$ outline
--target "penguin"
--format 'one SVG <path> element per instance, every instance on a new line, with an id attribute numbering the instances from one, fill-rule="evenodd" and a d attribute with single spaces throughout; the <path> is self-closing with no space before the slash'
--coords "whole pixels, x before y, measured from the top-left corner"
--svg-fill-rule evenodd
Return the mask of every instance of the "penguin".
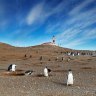
<path id="1" fill-rule="evenodd" d="M 51 72 L 51 69 L 48 69 L 47 66 L 44 68 L 44 76 L 46 77 L 50 76 L 47 74 Z"/>
<path id="2" fill-rule="evenodd" d="M 73 74 L 71 69 L 69 69 L 67 79 L 67 87 L 69 85 L 73 85 Z"/>
<path id="3" fill-rule="evenodd" d="M 80 54 L 78 51 L 77 55 L 79 56 Z"/>
<path id="4" fill-rule="evenodd" d="M 15 64 L 11 64 L 10 66 L 9 64 L 8 71 L 14 71 L 12 72 L 16 71 L 16 65 Z"/>
<path id="5" fill-rule="evenodd" d="M 27 70 L 25 73 L 26 76 L 31 75 L 32 75 L 33 71 L 31 70 Z"/>
<path id="6" fill-rule="evenodd" d="M 74 52 L 72 55 L 73 56 L 75 56 Z"/>

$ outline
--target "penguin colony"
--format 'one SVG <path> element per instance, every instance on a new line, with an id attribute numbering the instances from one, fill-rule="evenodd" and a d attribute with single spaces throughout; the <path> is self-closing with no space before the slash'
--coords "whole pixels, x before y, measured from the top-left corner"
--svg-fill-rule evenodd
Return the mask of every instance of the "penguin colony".
<path id="1" fill-rule="evenodd" d="M 73 80 L 74 82 L 73 78 L 73 74 L 71 69 L 68 70 L 67 79 L 66 83 L 67 82 L 66 84 L 68 85 L 66 86 L 73 85 Z M 18 65 L 14 64 L 11 64 L 10 66 L 9 64 L 8 71 L 12 72 L 15 72 L 16 70 L 16 66 Z M 48 77 L 50 72 L 51 72 L 51 69 L 47 68 L 47 66 L 46 66 L 43 71 L 44 71 L 43 74 L 44 72 L 44 77 Z M 31 74 L 35 71 L 31 70 L 27 70 L 27 72 L 26 70 L 24 74 L 27 76 L 30 75 L 33 75 Z"/>

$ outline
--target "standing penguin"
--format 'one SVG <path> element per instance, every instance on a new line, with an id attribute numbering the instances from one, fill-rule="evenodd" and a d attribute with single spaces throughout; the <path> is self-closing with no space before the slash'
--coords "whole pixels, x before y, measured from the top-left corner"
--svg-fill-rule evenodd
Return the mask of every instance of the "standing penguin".
<path id="1" fill-rule="evenodd" d="M 44 68 L 44 76 L 47 77 L 48 77 L 48 73 L 51 72 L 51 69 L 48 69 L 47 66 Z"/>
<path id="2" fill-rule="evenodd" d="M 8 71 L 15 71 L 16 69 L 16 65 L 15 64 L 11 64 L 10 66 L 9 64 Z"/>
<path id="3" fill-rule="evenodd" d="M 70 68 L 68 72 L 67 83 L 67 87 L 69 85 L 73 85 L 73 77 L 72 70 Z"/>

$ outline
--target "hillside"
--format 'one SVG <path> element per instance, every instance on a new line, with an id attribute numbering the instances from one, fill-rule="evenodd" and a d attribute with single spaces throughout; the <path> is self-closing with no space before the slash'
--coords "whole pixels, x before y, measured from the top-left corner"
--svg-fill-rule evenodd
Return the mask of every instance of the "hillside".
<path id="1" fill-rule="evenodd" d="M 8 44 L 2 43 L 0 43 L 0 53 L 1 53 L 5 54 L 6 53 L 11 53 L 9 54 L 13 53 L 11 52 L 16 53 L 14 52 L 19 53 L 21 52 L 22 54 L 22 52 L 26 54 L 29 53 L 34 52 L 38 52 L 36 53 L 40 52 L 40 53 L 44 52 L 47 53 L 45 52 L 49 53 L 47 52 L 52 53 L 58 53 L 71 52 L 78 52 L 76 51 L 81 52 L 91 52 L 93 51 L 85 50 L 75 50 L 67 48 L 59 47 L 59 46 L 45 45 L 29 46 L 30 47 L 18 47 L 12 46 Z M 4 52 L 5 53 L 3 53 L 3 52 Z"/>
<path id="2" fill-rule="evenodd" d="M 7 44 L 1 43 L 0 44 L 0 84 L 1 86 L 0 91 L 0 95 L 5 96 L 49 96 L 71 96 L 71 94 L 74 94 L 74 96 L 91 96 L 96 95 L 96 57 L 94 57 L 90 55 L 83 55 L 75 56 L 69 55 L 71 56 L 66 55 L 66 53 L 71 52 L 81 52 L 90 53 L 91 51 L 78 50 L 74 50 L 66 48 L 58 47 L 59 46 L 42 45 L 26 47 L 15 47 Z M 74 84 L 73 86 L 66 86 L 66 83 L 67 73 L 69 69 L 72 69 L 74 76 L 75 79 Z M 8 72 L 7 69 L 10 64 L 15 64 L 17 65 L 16 70 L 16 72 Z M 50 74 L 49 72 L 49 77 L 44 77 L 43 72 L 43 70 L 45 67 L 46 66 L 52 70 Z M 30 76 L 25 76 L 24 73 L 27 70 L 33 70 L 33 74 Z"/>

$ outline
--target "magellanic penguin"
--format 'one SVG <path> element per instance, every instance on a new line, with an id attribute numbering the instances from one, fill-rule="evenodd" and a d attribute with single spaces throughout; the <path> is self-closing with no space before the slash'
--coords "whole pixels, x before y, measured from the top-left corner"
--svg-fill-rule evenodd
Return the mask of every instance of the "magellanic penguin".
<path id="1" fill-rule="evenodd" d="M 73 80 L 74 82 L 73 77 L 72 70 L 70 69 L 69 68 L 67 79 L 67 87 L 69 85 L 73 85 Z"/>
<path id="2" fill-rule="evenodd" d="M 33 71 L 31 70 L 27 70 L 25 73 L 26 76 L 31 75 L 32 75 Z"/>
<path id="3" fill-rule="evenodd" d="M 8 71 L 14 71 L 12 72 L 16 71 L 16 65 L 15 64 L 11 64 L 10 66 L 9 64 Z"/>
<path id="4" fill-rule="evenodd" d="M 51 69 L 48 69 L 47 66 L 44 68 L 44 76 L 47 77 L 49 76 L 48 73 L 51 72 Z"/>

